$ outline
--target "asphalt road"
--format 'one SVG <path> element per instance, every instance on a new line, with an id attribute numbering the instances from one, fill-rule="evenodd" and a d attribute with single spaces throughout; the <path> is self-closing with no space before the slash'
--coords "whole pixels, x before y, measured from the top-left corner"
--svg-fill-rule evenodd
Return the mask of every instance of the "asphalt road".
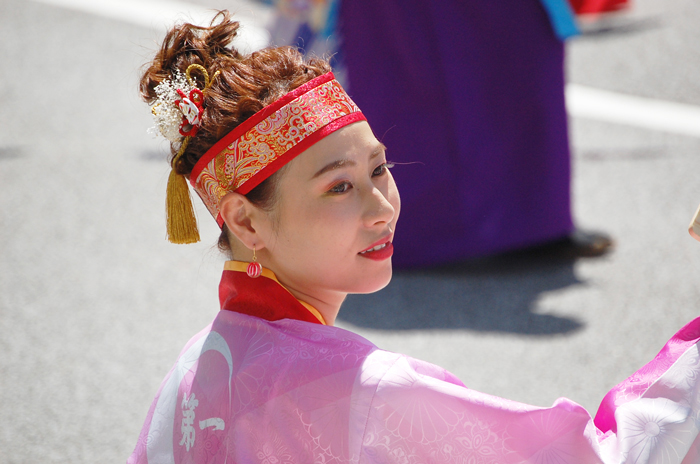
<path id="1" fill-rule="evenodd" d="M 218 231 L 201 206 L 199 213 L 204 242 L 188 247 L 165 242 L 162 210 L 166 180 L 165 145 L 144 132 L 152 123 L 148 108 L 138 100 L 136 85 L 140 66 L 152 56 L 161 33 L 155 29 L 30 1 L 4 0 L 0 4 L 0 351 L 0 390 L 3 420 L 0 426 L 0 463 L 123 462 L 132 450 L 154 393 L 185 342 L 213 318 L 218 309 L 216 288 L 223 260 L 214 247 Z M 700 200 L 700 139 L 575 118 L 570 125 L 574 152 L 574 208 L 579 225 L 611 233 L 618 245 L 607 258 L 554 261 L 530 254 L 513 255 L 444 269 L 398 273 L 388 288 L 371 296 L 351 296 L 342 309 L 339 325 L 362 334 L 380 346 L 439 364 L 457 374 L 470 388 L 545 407 L 562 395 L 578 402 L 594 413 L 605 392 L 653 357 L 671 335 L 699 312 L 700 248 L 685 229 Z M 571 82 L 624 93 L 700 105 L 700 27 L 700 3 L 693 0 L 637 0 L 636 16 L 619 28 L 579 37 L 568 44 L 568 75 Z M 204 6 L 226 6 L 224 2 L 201 0 Z"/>

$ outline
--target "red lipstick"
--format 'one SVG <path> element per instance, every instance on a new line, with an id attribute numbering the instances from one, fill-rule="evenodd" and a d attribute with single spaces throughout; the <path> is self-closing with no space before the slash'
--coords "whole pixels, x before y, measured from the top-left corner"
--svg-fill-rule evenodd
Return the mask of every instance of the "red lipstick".
<path id="1" fill-rule="evenodd" d="M 393 254 L 393 244 L 389 241 L 383 241 L 388 239 L 383 239 L 376 244 L 369 248 L 365 251 L 358 253 L 360 256 L 371 259 L 376 260 L 384 260 L 390 258 Z M 382 246 L 376 250 L 375 248 Z"/>

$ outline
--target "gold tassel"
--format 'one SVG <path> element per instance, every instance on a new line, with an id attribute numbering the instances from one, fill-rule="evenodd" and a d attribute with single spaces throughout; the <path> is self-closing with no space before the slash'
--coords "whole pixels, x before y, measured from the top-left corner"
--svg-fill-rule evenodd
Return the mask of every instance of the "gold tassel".
<path id="1" fill-rule="evenodd" d="M 185 177 L 177 173 L 174 166 L 170 173 L 167 185 L 166 198 L 166 219 L 168 240 L 173 243 L 180 244 L 197 243 L 200 239 L 196 218 L 193 208 L 189 189 Z M 173 166 L 181 154 L 184 153 L 189 137 L 184 142 L 178 153 L 173 161 Z"/>
<path id="2" fill-rule="evenodd" d="M 200 242 L 200 237 L 195 214 L 193 208 L 189 189 L 185 176 L 176 173 L 175 167 L 178 159 L 184 154 L 191 137 L 185 137 L 180 148 L 171 163 L 173 167 L 169 176 L 166 195 L 166 223 L 168 240 L 173 243 L 180 244 L 186 244 Z M 208 89 L 212 81 L 221 73 L 217 70 L 211 80 L 205 68 L 197 64 L 190 64 L 186 70 L 186 77 L 190 85 L 196 86 L 194 80 L 191 76 L 191 70 L 198 69 L 204 76 L 204 90 Z"/>

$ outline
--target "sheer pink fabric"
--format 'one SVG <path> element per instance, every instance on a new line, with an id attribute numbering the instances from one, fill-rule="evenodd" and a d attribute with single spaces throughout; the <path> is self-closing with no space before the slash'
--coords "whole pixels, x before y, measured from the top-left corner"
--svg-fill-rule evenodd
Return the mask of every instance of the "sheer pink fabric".
<path id="1" fill-rule="evenodd" d="M 644 369 L 607 395 L 597 419 L 605 433 L 597 428 L 585 408 L 561 398 L 550 408 L 539 408 L 494 397 L 468 389 L 450 373 L 434 365 L 380 350 L 364 338 L 342 329 L 286 319 L 275 323 L 229 311 L 221 311 L 212 324 L 189 341 L 157 393 L 129 463 L 447 463 L 684 463 L 700 463 L 698 451 L 700 356 L 698 350 L 700 318 L 688 324 Z"/>

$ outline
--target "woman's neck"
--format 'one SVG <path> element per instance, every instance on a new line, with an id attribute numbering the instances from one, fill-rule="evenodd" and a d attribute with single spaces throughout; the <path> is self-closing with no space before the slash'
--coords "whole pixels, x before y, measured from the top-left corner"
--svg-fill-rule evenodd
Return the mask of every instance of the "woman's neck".
<path id="1" fill-rule="evenodd" d="M 335 324 L 335 320 L 339 312 L 341 306 L 347 294 L 343 293 L 330 291 L 326 292 L 310 292 L 297 288 L 293 284 L 289 285 L 283 280 L 284 278 L 278 275 L 279 282 L 296 298 L 312 306 L 321 313 L 327 325 L 332 326 Z"/>
<path id="2" fill-rule="evenodd" d="M 267 260 L 263 258 L 265 252 L 263 250 L 261 258 L 262 265 L 272 271 L 280 284 L 286 288 L 297 300 L 300 300 L 314 307 L 323 317 L 326 324 L 330 326 L 334 325 L 337 316 L 341 306 L 347 295 L 347 293 L 314 289 L 307 289 L 295 284 L 294 279 L 287 276 L 284 270 L 277 270 L 267 266 Z M 244 248 L 236 253 L 236 258 L 231 258 L 237 261 L 246 262 L 252 261 L 252 251 Z"/>

